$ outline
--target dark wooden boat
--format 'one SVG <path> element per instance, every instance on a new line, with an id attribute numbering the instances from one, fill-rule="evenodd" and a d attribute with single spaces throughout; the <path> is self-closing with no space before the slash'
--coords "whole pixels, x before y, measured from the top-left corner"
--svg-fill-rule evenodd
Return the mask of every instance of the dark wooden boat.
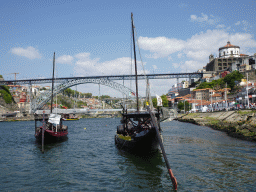
<path id="1" fill-rule="evenodd" d="M 115 143 L 118 148 L 132 153 L 147 153 L 152 152 L 157 150 L 159 145 L 158 140 L 156 129 L 153 124 L 152 121 L 150 114 L 146 110 L 146 112 L 124 113 L 123 112 L 121 122 L 122 124 L 117 127 L 117 132 L 115 136 Z M 154 114 L 156 115 L 157 119 L 159 119 L 159 113 Z"/>
<path id="2" fill-rule="evenodd" d="M 55 54 L 54 52 L 53 63 L 53 73 L 52 82 L 51 111 L 49 118 L 45 118 L 44 115 L 45 117 L 44 113 L 42 118 L 35 114 L 35 134 L 36 140 L 43 143 L 50 143 L 60 141 L 67 139 L 68 131 L 68 127 L 62 124 L 62 120 L 61 115 L 52 113 L 53 99 L 54 78 L 55 60 Z M 42 125 L 40 126 L 37 125 L 38 120 L 42 122 Z"/>
<path id="3" fill-rule="evenodd" d="M 135 69 L 136 96 L 137 110 L 135 113 L 127 113 L 127 110 L 124 109 L 122 114 L 121 125 L 117 126 L 117 132 L 115 136 L 115 143 L 118 148 L 122 150 L 128 151 L 134 153 L 138 153 L 138 154 L 151 152 L 158 149 L 159 144 L 159 140 L 157 134 L 157 130 L 155 129 L 160 129 L 160 123 L 159 112 L 154 112 L 155 117 L 156 117 L 159 128 L 155 127 L 152 121 L 152 117 L 149 111 L 139 111 L 138 90 L 137 68 L 136 57 L 135 44 L 134 31 L 133 16 L 131 13 L 132 26 L 133 42 Z"/>

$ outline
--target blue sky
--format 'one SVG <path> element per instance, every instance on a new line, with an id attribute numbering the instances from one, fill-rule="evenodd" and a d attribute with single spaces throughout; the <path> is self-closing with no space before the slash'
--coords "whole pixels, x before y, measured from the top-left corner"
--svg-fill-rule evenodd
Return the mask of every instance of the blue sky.
<path id="1" fill-rule="evenodd" d="M 19 73 L 16 79 L 51 77 L 53 52 L 56 52 L 57 77 L 100 75 L 108 75 L 131 74 L 131 26 L 130 15 L 133 11 L 140 50 L 146 73 L 161 73 L 194 72 L 206 65 L 210 54 L 218 55 L 218 48 L 226 45 L 228 40 L 234 45 L 240 46 L 240 52 L 249 55 L 256 53 L 255 27 L 256 1 L 249 0 L 237 1 L 211 1 L 203 0 L 195 1 L 171 0 L 155 1 L 150 0 L 108 1 L 95 0 L 91 1 L 75 0 L 49 1 L 29 0 L 23 1 L 6 0 L 1 2 L 0 13 L 0 29 L 1 33 L 0 58 L 1 67 L 0 73 L 7 79 L 14 79 L 14 75 L 9 73 Z M 166 93 L 177 80 L 153 80 L 151 88 L 152 92 L 160 95 Z M 99 88 L 95 85 L 81 85 L 78 89 L 83 92 L 91 92 L 95 95 L 99 94 Z M 116 91 L 101 86 L 101 94 L 117 95 Z M 143 67 L 139 67 L 140 74 Z M 144 87 L 141 92 L 145 91 Z"/>

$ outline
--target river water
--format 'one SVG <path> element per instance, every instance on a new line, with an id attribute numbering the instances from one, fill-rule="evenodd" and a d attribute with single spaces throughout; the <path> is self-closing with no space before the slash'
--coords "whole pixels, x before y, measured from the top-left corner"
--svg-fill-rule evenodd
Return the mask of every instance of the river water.
<path id="1" fill-rule="evenodd" d="M 120 151 L 115 147 L 114 140 L 115 130 L 121 119 L 104 119 L 81 119 L 77 121 L 68 121 L 64 123 L 69 126 L 68 140 L 64 142 L 45 146 L 45 152 L 41 153 L 41 146 L 34 141 L 34 121 L 16 122 L 0 122 L 0 168 L 0 191 L 173 191 L 170 179 L 160 152 L 148 157 L 138 157 Z M 178 191 L 256 191 L 256 143 L 244 141 L 229 137 L 225 133 L 213 130 L 211 128 L 175 121 L 161 123 L 165 149 L 173 172 L 178 182 Z"/>

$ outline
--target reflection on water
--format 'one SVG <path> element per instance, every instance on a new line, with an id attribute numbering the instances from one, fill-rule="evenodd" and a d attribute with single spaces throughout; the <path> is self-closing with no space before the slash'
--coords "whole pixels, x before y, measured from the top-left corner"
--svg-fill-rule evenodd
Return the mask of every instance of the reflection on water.
<path id="1" fill-rule="evenodd" d="M 41 153 L 41 145 L 35 142 L 34 131 L 34 122 L 1 122 L 0 129 L 0 161 L 1 167 L 0 178 L 1 182 L 0 186 L 2 191 L 146 191 L 172 191 L 172 184 L 163 159 L 159 151 L 151 156 L 140 157 L 119 151 L 115 146 L 114 137 L 117 125 L 119 125 L 120 119 L 81 119 L 75 122 L 67 122 L 69 129 L 68 141 L 45 145 L 45 152 Z M 243 141 L 230 137 L 223 133 L 207 127 L 174 121 L 161 123 L 163 139 L 166 153 L 173 172 L 178 182 L 178 191 L 255 191 L 256 159 L 256 144 L 251 142 Z"/>
<path id="2" fill-rule="evenodd" d="M 206 191 L 204 190 L 221 191 L 253 191 L 256 185 L 254 177 L 256 173 L 256 147 L 255 143 L 244 141 L 229 137 L 225 133 L 214 130 L 207 127 L 173 121 L 172 124 L 165 124 L 166 128 L 164 130 L 163 137 L 168 155 L 172 162 L 175 162 L 174 174 L 177 173 L 177 181 L 192 187 L 195 191 L 199 190 Z M 183 185 L 179 186 L 183 189 Z M 179 173 L 186 173 L 183 175 Z"/>
<path id="3" fill-rule="evenodd" d="M 118 164 L 121 171 L 123 171 L 123 178 L 125 178 L 123 181 L 123 187 L 128 190 L 136 189 L 137 188 L 150 190 L 148 189 L 155 190 L 161 190 L 161 186 L 163 170 L 165 163 L 164 163 L 160 152 L 158 151 L 155 152 L 151 154 L 141 156 L 135 155 L 121 151 L 117 153 L 123 157 L 124 158 L 119 160 Z"/>

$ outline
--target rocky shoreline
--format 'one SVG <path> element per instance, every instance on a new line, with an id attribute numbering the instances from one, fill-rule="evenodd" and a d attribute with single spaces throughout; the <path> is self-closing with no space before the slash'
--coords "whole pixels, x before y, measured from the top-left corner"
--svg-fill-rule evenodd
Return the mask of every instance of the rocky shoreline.
<path id="1" fill-rule="evenodd" d="M 208 126 L 214 129 L 219 130 L 225 132 L 230 136 L 244 140 L 256 142 L 256 111 L 252 110 L 242 110 L 238 111 L 223 111 L 219 112 L 201 113 L 191 113 L 184 115 L 179 115 L 176 120 L 183 122 L 186 122 L 204 126 Z"/>

